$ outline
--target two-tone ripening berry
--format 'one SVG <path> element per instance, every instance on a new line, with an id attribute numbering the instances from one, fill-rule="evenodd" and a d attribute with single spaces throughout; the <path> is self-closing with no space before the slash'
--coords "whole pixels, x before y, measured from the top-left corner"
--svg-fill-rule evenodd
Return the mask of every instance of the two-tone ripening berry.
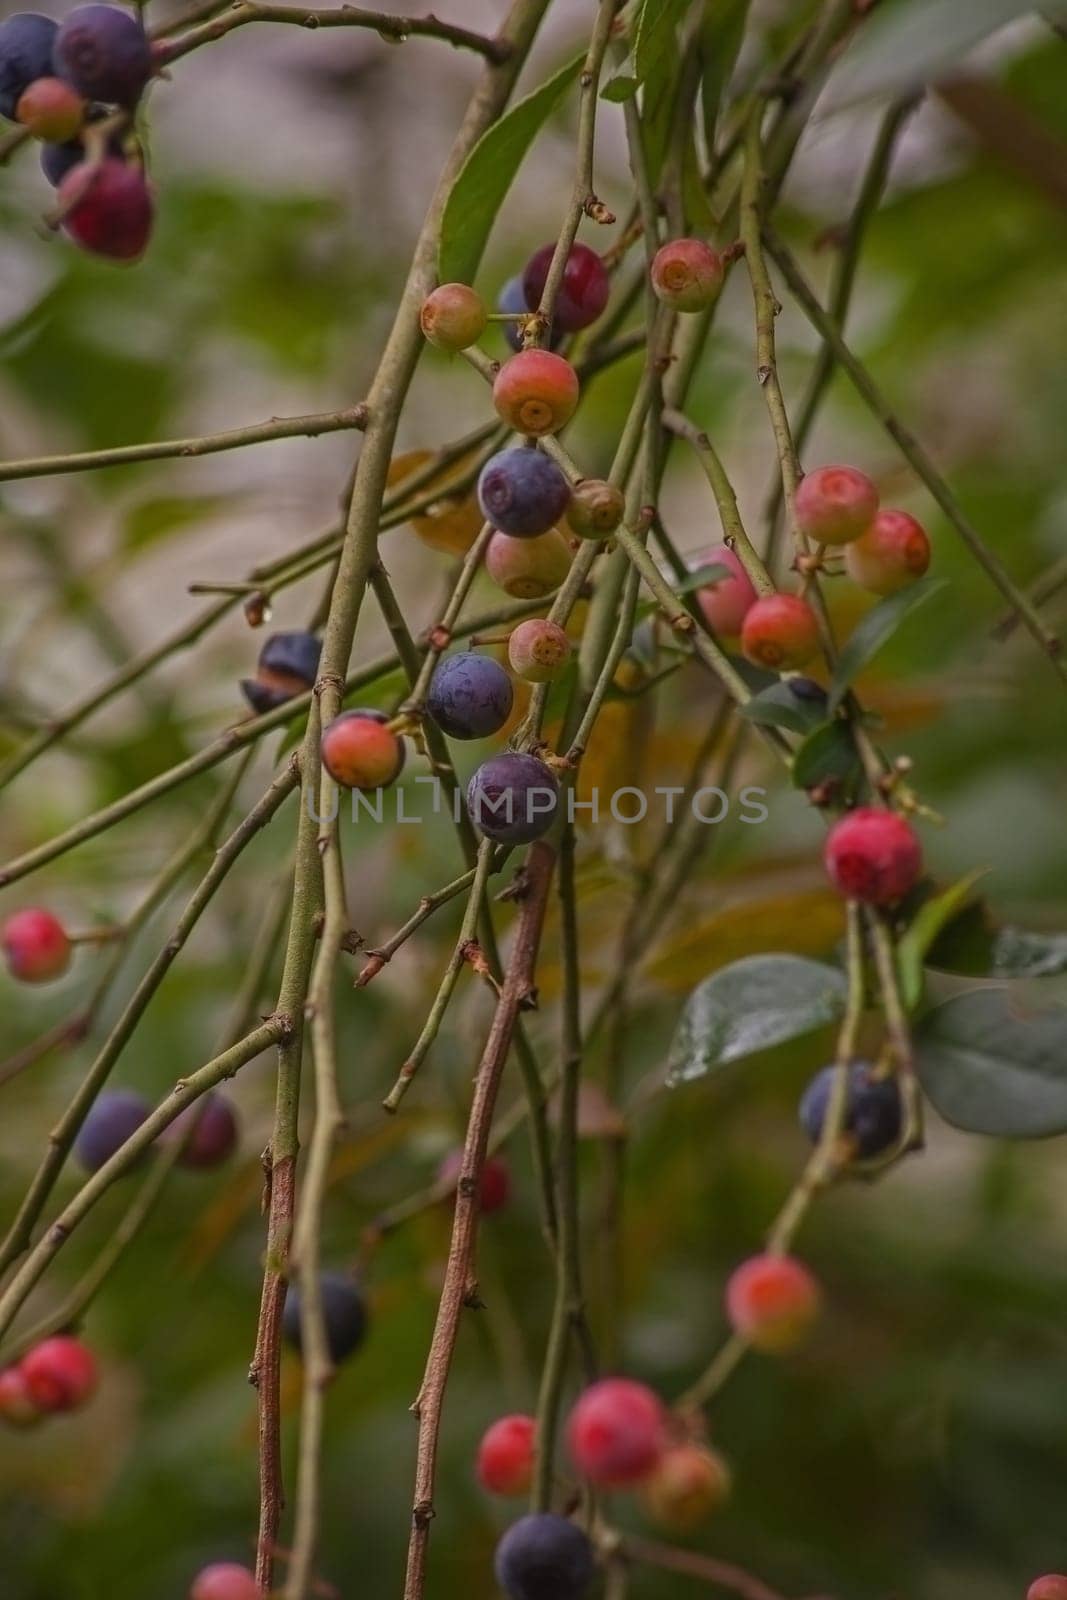
<path id="1" fill-rule="evenodd" d="M 696 598 L 708 625 L 717 636 L 726 639 L 734 639 L 740 635 L 746 616 L 758 599 L 758 594 L 738 554 L 723 542 L 709 550 L 699 561 L 702 566 L 720 566 L 728 570 L 729 576 L 711 580 L 708 584 L 697 590 Z"/>
<path id="2" fill-rule="evenodd" d="M 931 558 L 931 546 L 929 538 L 921 524 L 909 514 L 898 510 L 880 510 L 866 532 L 845 547 L 845 566 L 850 577 L 862 587 L 882 596 L 891 595 L 913 584 L 927 572 Z"/>
<path id="3" fill-rule="evenodd" d="M 96 1358 L 86 1345 L 76 1338 L 65 1336 L 55 1336 L 32 1348 L 22 1359 L 19 1368 L 32 1402 L 40 1412 L 48 1413 L 72 1411 L 84 1406 L 95 1391 L 99 1379 Z"/>
<path id="4" fill-rule="evenodd" d="M 53 188 L 58 188 L 68 173 L 86 159 L 86 152 L 82 137 L 78 136 L 61 143 L 47 142 L 41 145 L 40 163 L 43 174 Z M 108 137 L 107 155 L 121 161 L 125 160 L 124 133 L 117 131 Z M 91 109 L 87 119 L 90 124 L 98 119 L 99 113 Z"/>
<path id="5" fill-rule="evenodd" d="M 517 676 L 530 683 L 548 683 L 556 680 L 566 670 L 572 651 L 570 640 L 562 627 L 548 619 L 530 619 L 519 624 L 511 633 L 508 644 L 509 663 Z"/>
<path id="6" fill-rule="evenodd" d="M 810 604 L 800 596 L 781 593 L 762 597 L 754 601 L 747 610 L 741 626 L 741 648 L 745 657 L 755 665 L 782 671 L 803 667 L 817 654 L 820 642 L 817 618 Z"/>
<path id="7" fill-rule="evenodd" d="M 52 74 L 52 54 L 58 27 L 53 19 L 38 13 L 21 12 L 12 14 L 0 24 L 0 116 L 14 121 L 19 101 L 31 84 Z"/>
<path id="8" fill-rule="evenodd" d="M 511 1526 L 499 1541 L 495 1554 L 494 1569 L 497 1581 L 509 1600 L 580 1600 L 592 1583 L 596 1564 L 592 1545 L 585 1533 L 572 1522 L 556 1514 L 547 1512 L 527 1515 Z"/>
<path id="9" fill-rule="evenodd" d="M 873 905 L 889 905 L 899 900 L 913 888 L 921 875 L 923 864 L 921 844 L 911 824 L 898 813 L 883 808 L 865 807 L 849 812 L 833 825 L 827 837 L 824 854 L 825 867 L 835 887 L 846 898 Z"/>
<path id="10" fill-rule="evenodd" d="M 167 1129 L 167 1140 L 185 1140 L 178 1162 L 183 1167 L 198 1171 L 212 1170 L 224 1164 L 232 1155 L 237 1147 L 239 1132 L 237 1114 L 230 1100 L 220 1093 L 211 1092 L 181 1113 Z"/>
<path id="11" fill-rule="evenodd" d="M 150 1103 L 134 1090 L 111 1090 L 101 1094 L 90 1108 L 75 1139 L 73 1150 L 75 1158 L 87 1172 L 94 1173 L 104 1166 L 139 1129 L 150 1113 Z"/>
<path id="12" fill-rule="evenodd" d="M 721 1455 L 705 1446 L 689 1442 L 669 1446 L 641 1490 L 642 1499 L 649 1513 L 657 1522 L 674 1531 L 687 1532 L 697 1527 L 722 1506 L 730 1495 L 732 1476 L 728 1465 Z"/>
<path id="13" fill-rule="evenodd" d="M 1037 1578 L 1031 1584 L 1027 1591 L 1026 1600 L 1067 1600 L 1067 1575 L 1049 1574 Z"/>
<path id="14" fill-rule="evenodd" d="M 667 1444 L 667 1425 L 665 1409 L 656 1394 L 645 1385 L 628 1379 L 607 1377 L 586 1389 L 573 1407 L 567 1423 L 568 1448 L 576 1469 L 594 1484 L 605 1487 L 621 1487 L 643 1481 L 658 1466 Z"/>
<path id="15" fill-rule="evenodd" d="M 871 1063 L 857 1060 L 848 1067 L 842 1134 L 852 1158 L 867 1160 L 881 1155 L 898 1144 L 904 1123 L 901 1095 L 896 1077 L 877 1074 Z M 837 1068 L 832 1065 L 823 1069 L 810 1081 L 801 1098 L 798 1113 L 801 1126 L 813 1144 L 819 1143 L 831 1103 L 837 1078 Z"/>
<path id="16" fill-rule="evenodd" d="M 28 907 L 12 914 L 0 927 L 0 946 L 9 971 L 13 977 L 27 983 L 44 983 L 63 975 L 70 966 L 72 951 L 70 940 L 61 922 L 49 911 L 42 908 Z"/>
<path id="17" fill-rule="evenodd" d="M 584 539 L 597 540 L 608 538 L 619 526 L 625 513 L 625 498 L 619 489 L 604 479 L 582 479 L 573 489 L 566 517 L 568 528 L 577 536 Z"/>
<path id="18" fill-rule="evenodd" d="M 523 1495 L 529 1489 L 533 1479 L 535 1456 L 536 1424 L 534 1417 L 523 1414 L 512 1414 L 500 1418 L 487 1429 L 479 1445 L 476 1461 L 476 1472 L 479 1483 L 490 1493 L 508 1497 Z"/>
<path id="19" fill-rule="evenodd" d="M 246 700 L 255 712 L 263 714 L 276 708 L 292 698 L 313 688 L 317 676 L 322 646 L 319 637 L 307 631 L 298 630 L 271 635 L 264 643 L 259 655 L 255 678 L 242 680 L 241 688 Z"/>
<path id="20" fill-rule="evenodd" d="M 344 788 L 366 791 L 390 785 L 399 775 L 405 763 L 405 748 L 403 742 L 388 726 L 388 718 L 376 709 L 355 709 L 341 714 L 323 731 L 320 747 L 322 764 L 331 779 Z"/>
<path id="21" fill-rule="evenodd" d="M 504 668 L 490 656 L 469 652 L 461 652 L 444 659 L 435 670 L 427 695 L 426 710 L 438 727 L 449 736 L 461 739 L 477 739 L 491 736 L 503 727 L 512 711 L 514 696 L 513 685 Z"/>
<path id="22" fill-rule="evenodd" d="M 54 43 L 53 60 L 56 72 L 89 100 L 131 108 L 136 105 L 154 70 L 154 60 L 150 43 L 140 19 L 118 7 L 104 4 L 89 4 L 77 8 L 68 15 L 60 27 Z"/>
<path id="23" fill-rule="evenodd" d="M 610 278 L 601 256 L 586 244 L 574 243 L 571 248 L 553 308 L 553 326 L 563 333 L 577 332 L 591 325 L 605 309 L 610 293 Z M 556 246 L 548 243 L 531 257 L 523 273 L 522 286 L 526 306 L 532 311 L 539 307 L 548 277 Z"/>
<path id="24" fill-rule="evenodd" d="M 336 1272 L 325 1272 L 320 1275 L 320 1292 L 327 1347 L 333 1365 L 339 1365 L 352 1355 L 363 1343 L 368 1330 L 369 1318 L 366 1300 L 362 1290 L 352 1277 Z M 302 1353 L 301 1296 L 299 1286 L 290 1286 L 283 1314 L 283 1333 L 286 1340 L 297 1353 Z"/>
<path id="25" fill-rule="evenodd" d="M 484 1215 L 490 1215 L 506 1207 L 511 1198 L 512 1184 L 510 1169 L 505 1161 L 498 1157 L 489 1156 L 483 1163 L 478 1191 L 478 1209 Z M 461 1174 L 464 1156 L 462 1148 L 449 1152 L 441 1161 L 437 1174 L 437 1184 L 445 1189 L 454 1191 Z"/>
<path id="26" fill-rule="evenodd" d="M 517 752 L 506 752 L 489 759 L 473 774 L 467 789 L 467 806 L 470 817 L 483 836 L 497 843 L 512 845 L 528 843 L 543 836 L 553 824 L 559 805 L 558 783 L 548 767 L 534 756 Z"/>
<path id="27" fill-rule="evenodd" d="M 487 573 L 495 584 L 512 597 L 522 599 L 541 599 L 554 592 L 565 580 L 572 564 L 571 552 L 561 534 L 554 529 L 534 539 L 517 539 L 499 532 L 493 535 L 486 549 L 485 564 Z"/>
<path id="28" fill-rule="evenodd" d="M 832 465 L 815 469 L 804 476 L 797 490 L 795 501 L 795 516 L 799 530 L 818 543 L 840 546 L 859 538 L 870 526 L 878 512 L 879 500 L 877 488 L 867 475 L 853 467 Z"/>
<path id="29" fill-rule="evenodd" d="M 481 297 L 470 286 L 460 283 L 448 283 L 438 287 L 425 299 L 420 312 L 420 326 L 427 340 L 439 348 L 451 353 L 456 353 L 476 344 L 483 334 L 487 325 L 487 309 Z"/>
<path id="30" fill-rule="evenodd" d="M 189 1600 L 259 1600 L 260 1592 L 253 1571 L 239 1563 L 212 1563 L 197 1575 L 189 1592 Z"/>
<path id="31" fill-rule="evenodd" d="M 66 142 L 74 139 L 83 124 L 87 108 L 85 100 L 71 85 L 56 77 L 45 77 L 36 80 L 22 94 L 16 108 L 16 118 L 34 138 L 44 141 Z"/>
<path id="32" fill-rule="evenodd" d="M 579 401 L 579 382 L 575 369 L 562 357 L 547 350 L 529 349 L 514 355 L 500 367 L 493 385 L 493 399 L 498 415 L 514 429 L 529 436 L 542 436 L 558 432 L 573 416 Z"/>
<path id="33" fill-rule="evenodd" d="M 726 1307 L 729 1320 L 734 1330 L 756 1348 L 768 1353 L 780 1353 L 793 1349 L 804 1340 L 818 1316 L 821 1304 L 821 1294 L 815 1278 L 802 1263 L 788 1256 L 765 1254 L 749 1258 L 733 1272 L 727 1284 Z"/>
<path id="34" fill-rule="evenodd" d="M 42 1412 L 34 1400 L 28 1384 L 20 1366 L 16 1365 L 0 1371 L 0 1420 L 15 1428 L 29 1428 L 41 1420 Z"/>
<path id="35" fill-rule="evenodd" d="M 571 488 L 566 476 L 556 462 L 539 450 L 517 447 L 498 452 L 486 463 L 479 477 L 477 489 L 479 503 L 486 521 L 499 531 L 516 538 L 529 538 L 542 535 L 554 527 L 567 510 L 571 497 Z"/>
<path id="36" fill-rule="evenodd" d="M 660 248 L 653 259 L 650 275 L 654 293 L 663 304 L 676 311 L 694 313 L 706 310 L 717 300 L 725 279 L 725 265 L 719 253 L 703 241 L 692 238 L 683 238 L 668 242 Z"/>
<path id="37" fill-rule="evenodd" d="M 99 166 L 85 160 L 69 170 L 58 185 L 58 201 L 63 214 L 63 228 L 76 243 L 91 253 L 124 263 L 134 262 L 142 256 L 150 239 L 154 215 L 153 199 L 143 169 L 135 163 L 128 163 L 116 157 L 107 157 Z"/>

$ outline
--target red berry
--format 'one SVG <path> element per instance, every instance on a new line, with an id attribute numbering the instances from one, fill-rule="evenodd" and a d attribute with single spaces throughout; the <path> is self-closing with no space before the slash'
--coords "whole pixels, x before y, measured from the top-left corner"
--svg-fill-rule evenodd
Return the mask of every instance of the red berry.
<path id="1" fill-rule="evenodd" d="M 713 304 L 721 291 L 725 276 L 724 264 L 720 255 L 703 241 L 691 238 L 672 240 L 661 247 L 652 261 L 651 278 L 653 290 L 660 301 L 674 310 L 693 313 L 703 311 Z"/>
<path id="2" fill-rule="evenodd" d="M 82 126 L 87 108 L 85 100 L 67 83 L 56 77 L 45 77 L 37 80 L 27 88 L 18 101 L 15 118 L 25 126 L 33 137 L 50 142 L 65 143 L 75 138 Z"/>
<path id="3" fill-rule="evenodd" d="M 40 908 L 26 908 L 10 916 L 0 929 L 0 944 L 11 975 L 28 983 L 42 983 L 62 975 L 69 967 L 71 959 L 71 945 L 63 926 L 51 912 Z"/>
<path id="4" fill-rule="evenodd" d="M 876 594 L 887 596 L 907 587 L 923 576 L 929 567 L 931 556 L 930 540 L 921 524 L 907 513 L 896 510 L 881 510 L 868 529 L 845 549 L 845 568 L 855 582 Z"/>
<path id="5" fill-rule="evenodd" d="M 1067 1600 L 1067 1576 L 1050 1574 L 1034 1579 L 1027 1592 L 1027 1600 Z"/>
<path id="6" fill-rule="evenodd" d="M 85 1404 L 95 1391 L 98 1375 L 96 1359 L 87 1346 L 73 1337 L 55 1336 L 34 1347 L 20 1362 L 20 1371 L 33 1402 L 42 1412 L 62 1412 L 78 1409 Z"/>
<path id="7" fill-rule="evenodd" d="M 617 529 L 625 513 L 625 498 L 619 489 L 605 480 L 584 479 L 574 486 L 566 520 L 571 531 L 579 537 L 594 540 L 606 538 Z"/>
<path id="8" fill-rule="evenodd" d="M 666 1417 L 662 1403 L 652 1390 L 633 1380 L 611 1378 L 595 1383 L 582 1394 L 570 1414 L 567 1429 L 570 1451 L 577 1469 L 592 1482 L 607 1487 L 628 1485 L 646 1479 L 659 1463 L 666 1445 Z"/>
<path id="9" fill-rule="evenodd" d="M 22 1428 L 31 1426 L 40 1420 L 41 1412 L 31 1393 L 25 1377 L 20 1368 L 16 1366 L 0 1371 L 0 1418 L 13 1426 Z"/>
<path id="10" fill-rule="evenodd" d="M 194 1170 L 210 1170 L 222 1165 L 231 1157 L 237 1145 L 239 1133 L 236 1113 L 230 1101 L 221 1093 L 211 1092 L 182 1112 L 168 1128 L 165 1137 L 170 1140 L 187 1140 L 178 1159 L 181 1166 Z"/>
<path id="11" fill-rule="evenodd" d="M 923 864 L 921 844 L 911 825 L 897 813 L 886 809 L 870 807 L 853 810 L 833 825 L 826 841 L 824 859 L 827 872 L 835 886 L 846 898 L 876 905 L 889 905 L 905 896 L 918 880 Z"/>
<path id="12" fill-rule="evenodd" d="M 599 317 L 606 306 L 610 291 L 610 280 L 602 259 L 596 251 L 581 243 L 574 243 L 571 248 L 553 310 L 553 329 L 561 333 L 574 332 L 586 328 Z M 537 310 L 541 301 L 556 246 L 549 244 L 538 250 L 530 260 L 523 275 L 523 288 L 526 304 L 531 311 Z"/>
<path id="13" fill-rule="evenodd" d="M 757 599 L 745 613 L 741 630 L 741 647 L 746 658 L 754 664 L 776 670 L 792 670 L 806 665 L 819 650 L 819 633 L 817 620 L 811 605 L 801 597 L 789 594 L 774 594 Z"/>
<path id="14" fill-rule="evenodd" d="M 253 1573 L 247 1567 L 234 1563 L 217 1563 L 204 1568 L 195 1579 L 189 1594 L 189 1600 L 259 1600 L 260 1593 Z"/>
<path id="15" fill-rule="evenodd" d="M 511 1193 L 511 1181 L 510 1170 L 503 1160 L 489 1156 L 483 1165 L 479 1194 L 479 1208 L 483 1215 L 488 1215 L 501 1209 L 508 1203 Z M 463 1151 L 455 1150 L 445 1157 L 438 1170 L 438 1183 L 454 1187 L 459 1178 L 463 1162 Z"/>
<path id="16" fill-rule="evenodd" d="M 536 1424 L 533 1416 L 514 1414 L 501 1418 L 489 1427 L 483 1437 L 478 1450 L 476 1468 L 478 1480 L 488 1492 L 505 1496 L 522 1495 L 530 1488 L 534 1469 Z"/>
<path id="17" fill-rule="evenodd" d="M 514 430 L 528 435 L 537 436 L 555 433 L 569 421 L 576 409 L 579 397 L 579 382 L 574 368 L 562 357 L 549 351 L 530 349 L 517 354 L 501 365 L 493 387 L 493 400 L 498 413 Z"/>
<path id="18" fill-rule="evenodd" d="M 714 580 L 697 591 L 697 600 L 709 625 L 716 634 L 725 638 L 736 638 L 740 633 L 746 616 L 758 598 L 757 592 L 738 555 L 727 544 L 718 544 L 700 558 L 700 565 L 707 566 L 718 565 L 728 569 L 731 576 Z"/>
<path id="19" fill-rule="evenodd" d="M 846 466 L 824 466 L 803 476 L 797 492 L 795 506 L 797 524 L 801 531 L 820 544 L 842 545 L 860 537 L 872 523 L 878 511 L 879 497 L 874 483 L 862 471 Z"/>
<path id="20" fill-rule="evenodd" d="M 680 1531 L 687 1531 L 697 1526 L 724 1503 L 730 1493 L 731 1475 L 728 1465 L 718 1453 L 693 1443 L 685 1443 L 669 1447 L 641 1491 L 650 1515 L 667 1527 Z"/>
<path id="21" fill-rule="evenodd" d="M 808 1333 L 819 1312 L 821 1297 L 817 1283 L 807 1268 L 791 1257 L 765 1254 L 751 1258 L 736 1269 L 729 1280 L 726 1292 L 727 1314 L 734 1329 L 758 1349 L 772 1353 L 785 1351 L 799 1344 Z"/>
<path id="22" fill-rule="evenodd" d="M 531 683 L 547 683 L 556 680 L 566 668 L 571 654 L 570 640 L 562 627 L 547 619 L 530 619 L 516 626 L 510 636 L 508 646 L 509 662 L 516 675 Z"/>
<path id="23" fill-rule="evenodd" d="M 565 579 L 571 567 L 571 554 L 565 541 L 556 529 L 535 538 L 515 538 L 498 532 L 493 535 L 487 547 L 485 565 L 491 580 L 512 597 L 525 599 L 540 599 L 558 589 Z"/>
<path id="24" fill-rule="evenodd" d="M 63 227 L 71 238 L 89 252 L 122 262 L 133 262 L 143 255 L 150 237 L 154 212 L 153 200 L 143 170 L 116 157 L 108 157 L 98 167 L 87 161 L 72 167 L 58 187 L 58 200 L 64 212 Z"/>
<path id="25" fill-rule="evenodd" d="M 391 784 L 399 774 L 404 764 L 405 754 L 403 743 L 386 724 L 386 718 L 376 711 L 354 710 L 340 714 L 324 731 L 321 742 L 321 760 L 329 776 L 342 787 L 361 790 L 371 790 Z"/>
<path id="26" fill-rule="evenodd" d="M 450 283 L 437 287 L 423 303 L 420 314 L 420 323 L 424 336 L 437 347 L 454 353 L 474 345 L 481 337 L 487 325 L 487 309 L 480 296 L 468 286 L 461 283 Z"/>

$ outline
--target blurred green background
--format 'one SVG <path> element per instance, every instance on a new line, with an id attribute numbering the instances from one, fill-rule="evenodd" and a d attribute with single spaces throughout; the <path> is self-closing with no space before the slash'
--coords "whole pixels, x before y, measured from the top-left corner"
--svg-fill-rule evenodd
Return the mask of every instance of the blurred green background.
<path id="1" fill-rule="evenodd" d="M 144 264 L 127 273 L 85 259 L 38 227 L 49 194 L 28 151 L 0 176 L 0 453 L 4 458 L 193 433 L 352 403 L 372 373 L 439 158 L 477 69 L 436 43 L 249 29 L 180 63 L 150 99 L 160 229 Z M 1062 1140 L 1015 1147 L 965 1137 L 932 1120 L 927 1151 L 877 1185 L 846 1184 L 817 1207 L 801 1247 L 825 1285 L 829 1311 L 809 1347 L 783 1364 L 753 1357 L 712 1407 L 711 1436 L 736 1469 L 734 1500 L 692 1544 L 750 1567 L 785 1595 L 860 1600 L 1020 1600 L 1035 1573 L 1067 1568 L 1067 1229 Z M 908 124 L 861 265 L 851 336 L 1019 583 L 1031 583 L 1065 550 L 1067 44 L 1029 17 L 957 64 L 986 109 L 980 134 L 935 90 Z M 271 1061 L 262 1058 L 234 1086 L 244 1121 L 240 1156 L 222 1177 L 175 1176 L 159 1211 L 86 1320 L 106 1377 L 86 1414 L 0 1441 L 0 1591 L 6 1600 L 175 1600 L 208 1559 L 249 1559 L 256 1514 L 254 1407 L 245 1376 L 254 1338 L 262 1243 L 259 1156 L 271 1127 Z M 625 1318 L 616 1330 L 619 1364 L 672 1396 L 699 1372 L 723 1335 L 724 1276 L 757 1243 L 805 1158 L 794 1102 L 828 1041 L 780 1051 L 672 1094 L 654 1087 L 684 995 L 706 972 L 755 949 L 833 956 L 840 929 L 818 867 L 819 822 L 752 748 L 736 781 L 767 786 L 771 820 L 755 829 L 728 819 L 632 985 L 624 1100 L 632 1100 L 625 1223 Z M 237 578 L 329 525 L 351 461 L 352 438 L 337 436 L 215 457 L 0 488 L 0 743 L 7 748 L 199 606 L 186 585 Z M 930 863 L 943 882 L 980 865 L 991 921 L 1050 933 L 1067 927 L 1064 694 L 1025 638 L 991 639 L 1000 603 L 884 435 L 837 379 L 806 458 L 854 460 L 929 527 L 945 589 L 912 619 L 860 685 L 944 826 L 925 829 Z M 413 1467 L 412 1417 L 447 1245 L 448 1212 L 425 1213 L 381 1245 L 368 1269 L 375 1328 L 330 1395 L 321 1574 L 345 1599 L 386 1600 L 400 1593 Z M 449 906 L 365 992 L 341 994 L 343 1088 L 351 1126 L 335 1164 L 326 1229 L 331 1262 L 351 1262 L 375 1213 L 421 1188 L 456 1138 L 491 1004 L 468 980 L 398 1121 L 379 1112 L 455 937 L 460 912 Z M 466 1317 L 447 1403 L 429 1591 L 434 1600 L 492 1595 L 491 1546 L 512 1510 L 488 1502 L 472 1480 L 473 1449 L 488 1421 L 533 1404 L 553 1291 L 523 1136 L 509 1146 L 517 1196 L 482 1232 L 483 1314 Z M 260 644 L 239 612 L 19 778 L 2 799 L 6 860 L 198 748 L 242 714 L 237 688 Z M 117 1067 L 114 1081 L 158 1095 L 212 1051 L 291 839 L 292 802 L 225 885 Z M 219 790 L 220 768 L 3 894 L 0 910 L 47 902 L 77 926 L 122 917 Z M 740 271 L 733 275 L 688 409 L 714 436 L 756 527 L 774 459 L 753 367 L 750 290 Z M 812 122 L 788 184 L 780 223 L 822 287 L 882 110 L 868 104 Z M 452 832 L 436 824 L 344 831 L 352 920 L 373 945 L 458 870 Z M 692 671 L 640 699 L 610 706 L 595 770 L 649 786 L 680 780 L 706 730 L 712 694 Z M 88 1042 L 47 1059 L 0 1089 L 0 1201 L 8 1218 L 91 1055 Z M 558 228 L 571 175 L 573 111 L 551 123 L 507 202 L 479 283 L 488 295 Z M 582 828 L 579 865 L 589 1006 L 610 966 L 634 868 L 654 844 L 654 826 Z M 428 352 L 404 419 L 403 448 L 434 447 L 487 418 L 485 389 L 465 367 Z M 99 962 L 84 950 L 67 980 L 35 994 L 2 979 L 5 1056 L 80 1008 Z M 382 547 L 414 627 L 433 620 L 451 566 L 401 528 Z M 591 387 L 574 446 L 591 471 L 606 466 L 639 366 L 632 362 Z M 713 505 L 692 461 L 676 452 L 663 497 L 664 520 L 683 551 L 719 538 Z M 45 1279 L 30 1314 L 55 1306 L 110 1235 L 134 1190 L 112 1192 Z M 749 82 L 811 6 L 755 4 L 739 72 Z M 531 83 L 582 43 L 590 7 L 558 0 L 528 71 Z M 604 105 L 598 191 L 621 214 L 630 196 L 619 109 Z M 605 1144 L 582 1144 L 593 1317 L 599 1317 L 598 1222 Z M 802 394 L 816 345 L 788 303 L 778 329 L 788 398 Z M 533 1039 L 554 1060 L 558 978 L 553 910 Z M 177 893 L 131 951 L 108 1020 L 174 922 Z M 280 595 L 274 625 L 304 626 L 322 595 L 321 575 Z M 635 1570 L 633 1600 L 675 1600 L 698 1583 Z M 474 27 L 492 27 L 502 4 L 470 0 L 441 9 Z M 270 738 L 241 786 L 251 804 L 278 754 Z M 295 1363 L 284 1385 L 290 1463 L 299 1397 Z M 356 659 L 383 647 L 368 603 Z M 834 604 L 846 622 L 862 605 L 844 582 Z M 1010 136 L 1020 124 L 1036 134 L 1028 166 Z M 619 1522 L 644 1527 L 639 1510 L 619 1501 Z"/>

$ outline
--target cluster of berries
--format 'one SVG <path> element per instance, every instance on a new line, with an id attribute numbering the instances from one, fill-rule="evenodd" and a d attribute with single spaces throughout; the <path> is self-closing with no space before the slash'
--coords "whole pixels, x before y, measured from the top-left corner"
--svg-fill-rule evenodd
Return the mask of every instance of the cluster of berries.
<path id="1" fill-rule="evenodd" d="M 41 162 L 45 175 L 58 192 L 57 216 L 67 234 L 86 251 L 124 263 L 139 259 L 148 244 L 155 208 L 141 157 L 129 135 L 133 112 L 159 64 L 140 18 L 112 4 L 87 4 L 74 9 L 61 24 L 39 13 L 15 13 L 0 25 L 0 117 L 15 121 L 42 143 Z"/>
<path id="2" fill-rule="evenodd" d="M 47 1416 L 81 1409 L 95 1393 L 98 1380 L 97 1363 L 91 1351 L 78 1339 L 67 1336 L 54 1336 L 36 1345 L 16 1364 L 0 1372 L 0 1418 L 12 1426 L 23 1428 L 33 1426 Z"/>

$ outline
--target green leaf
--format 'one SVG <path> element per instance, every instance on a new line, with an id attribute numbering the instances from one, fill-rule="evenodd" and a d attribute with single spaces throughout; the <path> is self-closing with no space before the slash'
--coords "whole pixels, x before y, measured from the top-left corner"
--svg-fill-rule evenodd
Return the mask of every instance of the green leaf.
<path id="1" fill-rule="evenodd" d="M 495 219 L 522 162 L 541 128 L 577 77 L 585 58 L 584 52 L 564 64 L 553 77 L 516 104 L 485 133 L 472 150 L 449 195 L 443 216 L 438 266 L 440 281 L 472 283 L 486 245 Z"/>
<path id="2" fill-rule="evenodd" d="M 863 617 L 841 652 L 830 693 L 830 709 L 836 710 L 854 680 L 878 653 L 910 615 L 934 595 L 946 587 L 947 580 L 926 578 L 882 601 Z"/>
<path id="3" fill-rule="evenodd" d="M 1067 971 L 1067 934 L 1037 934 L 1012 927 L 1005 927 L 998 932 L 994 945 L 992 969 L 996 976 L 1014 978 L 1034 978 L 1059 975 Z"/>
<path id="4" fill-rule="evenodd" d="M 758 725 L 778 726 L 805 736 L 825 721 L 825 703 L 800 700 L 793 692 L 786 680 L 778 680 L 756 694 L 740 708 L 740 714 Z"/>
<path id="5" fill-rule="evenodd" d="M 919 87 L 958 67 L 962 56 L 981 41 L 1015 19 L 1035 11 L 1034 0 L 908 0 L 904 3 L 877 13 L 857 31 L 854 41 L 832 73 L 819 103 L 819 111 L 835 111 L 876 95 L 897 95 Z M 1058 0 L 1049 9 L 1056 19 L 1067 15 L 1065 0 Z"/>
<path id="6" fill-rule="evenodd" d="M 619 74 L 607 82 L 600 92 L 600 98 L 606 101 L 614 103 L 621 103 L 632 99 L 636 93 L 639 86 L 637 77 L 627 74 Z"/>
<path id="7" fill-rule="evenodd" d="M 1040 1138 L 1067 1132 L 1067 1007 L 1056 1005 L 1037 1007 L 1021 998 L 1015 985 L 969 992 L 950 999 L 929 1012 L 916 1029 L 916 1070 L 925 1092 L 942 1117 L 964 1131 L 1016 1139 Z"/>
<path id="8" fill-rule="evenodd" d="M 747 957 L 719 970 L 699 985 L 688 997 L 672 1042 L 668 1059 L 668 1083 L 672 1086 L 699 1078 L 729 1063 L 812 1032 L 837 1021 L 843 1013 L 848 986 L 842 972 L 812 960 L 784 953 Z"/>
<path id="9" fill-rule="evenodd" d="M 718 119 L 725 90 L 737 61 L 746 27 L 751 0 L 707 0 L 699 40 L 702 63 L 701 98 L 706 141 L 709 149 L 713 147 Z"/>
<path id="10" fill-rule="evenodd" d="M 697 590 L 733 576 L 729 569 L 718 563 L 709 563 L 696 568 L 682 580 L 673 583 L 674 593 L 681 599 Z M 641 619 L 660 609 L 656 600 L 646 600 L 639 605 L 635 614 L 637 618 Z"/>
<path id="11" fill-rule="evenodd" d="M 677 26 L 690 0 L 643 0 L 638 16 L 634 38 L 634 64 L 638 81 L 643 84 L 652 82 L 670 72 L 677 54 Z"/>
<path id="12" fill-rule="evenodd" d="M 795 787 L 808 790 L 828 780 L 835 780 L 845 785 L 850 784 L 862 769 L 851 729 L 843 720 L 836 719 L 822 724 L 809 733 L 796 752 L 792 769 L 792 780 Z"/>
<path id="13" fill-rule="evenodd" d="M 941 933 L 971 899 L 974 886 L 984 873 L 977 869 L 944 891 L 925 902 L 898 943 L 898 958 L 903 998 L 909 1011 L 914 1010 L 922 998 L 924 986 L 924 963 L 927 955 Z"/>

